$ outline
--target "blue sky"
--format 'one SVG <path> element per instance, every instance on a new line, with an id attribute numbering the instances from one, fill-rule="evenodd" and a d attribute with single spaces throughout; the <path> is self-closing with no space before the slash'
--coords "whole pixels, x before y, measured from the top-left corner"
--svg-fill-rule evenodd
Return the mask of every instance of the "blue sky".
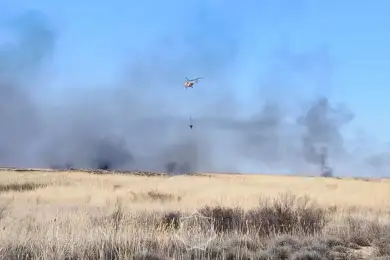
<path id="1" fill-rule="evenodd" d="M 356 114 L 355 127 L 361 127 L 381 139 L 388 140 L 390 124 L 385 121 L 385 115 L 390 106 L 387 102 L 390 95 L 389 84 L 390 52 L 390 1 L 345 0 L 311 1 L 306 0 L 242 1 L 181 1 L 177 0 L 157 1 L 146 0 L 142 1 L 122 0 L 98 1 L 0 0 L 0 13 L 13 14 L 29 9 L 40 10 L 46 14 L 57 30 L 58 36 L 48 82 L 57 90 L 72 85 L 108 85 L 127 75 L 124 68 L 135 59 L 141 59 L 151 50 L 158 55 L 168 49 L 167 54 L 162 54 L 164 61 L 190 55 L 190 61 L 195 60 L 197 65 L 184 67 L 177 75 L 178 87 L 185 76 L 191 77 L 204 76 L 204 85 L 229 82 L 229 88 L 243 101 L 249 101 L 256 90 L 266 97 L 278 96 L 287 99 L 308 98 L 320 94 L 329 95 L 332 100 L 345 102 Z M 218 95 L 220 89 L 211 87 L 207 90 L 199 90 L 200 95 Z M 209 61 L 199 61 L 191 52 L 211 58 Z M 191 38 L 195 42 L 193 46 L 187 45 Z M 173 41 L 177 44 L 175 48 L 169 46 Z M 199 46 L 205 49 L 198 53 Z"/>

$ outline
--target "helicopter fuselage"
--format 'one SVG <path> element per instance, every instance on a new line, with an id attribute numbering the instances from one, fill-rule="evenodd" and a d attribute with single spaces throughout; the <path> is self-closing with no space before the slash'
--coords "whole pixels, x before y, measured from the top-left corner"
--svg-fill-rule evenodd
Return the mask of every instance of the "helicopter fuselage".
<path id="1" fill-rule="evenodd" d="M 187 88 L 193 88 L 194 82 L 190 82 L 188 81 L 186 82 L 185 82 L 184 86 Z"/>

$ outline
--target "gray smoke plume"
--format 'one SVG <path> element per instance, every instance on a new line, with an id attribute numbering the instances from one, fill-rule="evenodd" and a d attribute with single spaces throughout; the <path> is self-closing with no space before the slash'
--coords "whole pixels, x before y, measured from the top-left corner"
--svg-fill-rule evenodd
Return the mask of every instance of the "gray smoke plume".
<path id="1" fill-rule="evenodd" d="M 43 13 L 29 12 L 4 25 L 18 35 L 16 41 L 0 47 L 0 164 L 4 166 L 37 167 L 61 167 L 164 171 L 175 174 L 184 172 L 203 171 L 295 172 L 310 171 L 312 166 L 321 165 L 321 156 L 317 147 L 326 146 L 331 157 L 343 158 L 349 155 L 340 130 L 353 120 L 353 114 L 344 107 L 334 107 L 326 97 L 319 98 L 301 113 L 295 114 L 286 107 L 281 99 L 267 100 L 261 97 L 252 117 L 239 116 L 240 104 L 230 92 L 234 75 L 229 73 L 235 62 L 240 48 L 239 37 L 240 26 L 230 31 L 227 21 L 232 21 L 231 17 L 224 17 L 219 5 L 205 7 L 204 2 L 187 17 L 185 26 L 180 25 L 147 49 L 141 50 L 126 69 L 126 76 L 107 89 L 82 89 L 75 93 L 71 88 L 55 105 L 42 101 L 40 95 L 45 88 L 39 88 L 39 74 L 45 70 L 46 60 L 52 57 L 58 33 L 50 25 Z M 307 73 L 324 83 L 324 76 L 315 65 L 317 53 L 308 51 L 302 62 L 291 65 L 291 56 L 286 63 L 301 73 Z M 202 87 L 186 90 L 180 86 L 185 76 L 191 75 L 205 76 Z M 195 127 L 191 130 L 188 126 L 188 119 L 191 114 Z M 310 68 L 317 68 L 313 73 L 304 69 L 307 62 Z M 371 159 L 370 164 L 381 164 L 379 159 Z M 202 33 L 212 24 L 213 28 L 207 30 L 207 34 Z M 322 63 L 324 51 L 319 58 Z"/>
<path id="2" fill-rule="evenodd" d="M 322 158 L 325 149 L 337 158 L 342 159 L 346 152 L 343 141 L 343 138 L 341 132 L 341 128 L 352 120 L 354 116 L 350 111 L 343 107 L 331 107 L 328 99 L 324 98 L 318 98 L 310 107 L 306 114 L 299 118 L 298 122 L 305 128 L 302 136 L 303 156 L 308 163 L 319 165 L 323 165 Z"/>

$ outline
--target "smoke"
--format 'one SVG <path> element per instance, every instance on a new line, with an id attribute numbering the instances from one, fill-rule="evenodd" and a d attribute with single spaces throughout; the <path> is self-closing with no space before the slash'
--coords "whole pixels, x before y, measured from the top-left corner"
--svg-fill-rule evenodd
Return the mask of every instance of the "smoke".
<path id="1" fill-rule="evenodd" d="M 298 119 L 298 121 L 304 128 L 304 130 L 302 138 L 303 152 L 304 157 L 307 162 L 317 164 L 321 161 L 322 147 L 326 147 L 334 156 L 341 159 L 346 153 L 341 132 L 341 128 L 353 120 L 354 115 L 344 107 L 331 107 L 328 99 L 324 98 L 320 98 L 313 103 L 305 115 Z"/>
<path id="2" fill-rule="evenodd" d="M 238 116 L 241 104 L 232 93 L 235 76 L 232 72 L 244 43 L 240 41 L 240 32 L 245 26 L 244 22 L 231 25 L 232 17 L 225 15 L 224 5 L 202 3 L 195 7 L 183 24 L 178 24 L 145 49 L 140 49 L 124 69 L 126 75 L 106 89 L 94 89 L 82 88 L 76 92 L 69 86 L 69 92 L 59 98 L 55 106 L 41 100 L 44 88 L 39 87 L 38 76 L 45 72 L 46 61 L 53 57 L 58 33 L 43 14 L 38 12 L 27 12 L 2 26 L 15 33 L 15 39 L 10 43 L 0 45 L 0 120 L 1 124 L 0 145 L 0 164 L 6 166 L 35 167 L 62 167 L 164 171 L 174 174 L 197 171 L 299 172 L 316 170 L 321 164 L 321 155 L 318 147 L 327 146 L 331 157 L 342 159 L 352 157 L 344 143 L 342 129 L 354 119 L 353 114 L 344 106 L 333 106 L 326 96 L 313 100 L 309 106 L 297 114 L 285 105 L 282 98 L 270 99 L 258 98 L 256 108 L 250 117 Z M 329 61 L 325 59 L 326 53 L 308 50 L 306 54 L 299 54 L 303 62 L 291 63 L 291 57 L 283 57 L 287 65 L 293 68 L 293 74 L 307 74 L 312 83 L 316 78 L 323 84 L 329 72 Z M 197 87 L 187 90 L 180 86 L 185 76 L 205 76 Z M 377 157 L 363 164 L 384 165 L 381 158 Z M 192 114 L 194 129 L 188 128 L 188 119 Z M 284 68 L 278 74 L 290 78 Z M 320 63 L 327 65 L 322 74 Z M 304 69 L 306 62 L 311 70 Z M 267 87 L 271 81 L 267 79 Z"/>
<path id="3" fill-rule="evenodd" d="M 41 109 L 34 99 L 34 91 L 38 92 L 34 83 L 34 76 L 46 58 L 52 53 L 56 36 L 54 32 L 48 26 L 48 22 L 39 13 L 31 12 L 27 12 L 2 24 L 2 28 L 11 32 L 11 41 L 4 43 L 4 48 L 0 48 L 0 118 L 1 124 L 0 147 L 0 161 L 4 164 L 12 164 L 18 166 L 31 162 L 26 155 L 34 144 L 34 140 L 39 137 L 42 130 L 41 119 Z"/>

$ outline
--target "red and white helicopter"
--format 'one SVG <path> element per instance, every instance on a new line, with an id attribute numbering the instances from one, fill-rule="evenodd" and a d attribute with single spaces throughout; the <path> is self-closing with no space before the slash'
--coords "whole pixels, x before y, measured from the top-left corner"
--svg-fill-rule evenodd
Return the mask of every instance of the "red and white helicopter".
<path id="1" fill-rule="evenodd" d="M 191 79 L 191 80 L 186 77 L 185 76 L 186 81 L 185 81 L 184 85 L 186 89 L 189 88 L 193 88 L 194 84 L 197 83 L 198 83 L 199 79 L 203 78 L 204 77 L 200 77 L 193 79 Z M 190 117 L 190 123 L 189 125 L 190 129 L 193 129 L 194 125 L 192 122 L 192 117 Z"/>
<path id="2" fill-rule="evenodd" d="M 186 80 L 184 84 L 184 85 L 186 89 L 189 88 L 193 88 L 193 85 L 196 83 L 198 83 L 198 80 L 204 77 L 200 77 L 195 79 L 191 79 L 191 80 L 186 77 L 185 76 Z"/>

